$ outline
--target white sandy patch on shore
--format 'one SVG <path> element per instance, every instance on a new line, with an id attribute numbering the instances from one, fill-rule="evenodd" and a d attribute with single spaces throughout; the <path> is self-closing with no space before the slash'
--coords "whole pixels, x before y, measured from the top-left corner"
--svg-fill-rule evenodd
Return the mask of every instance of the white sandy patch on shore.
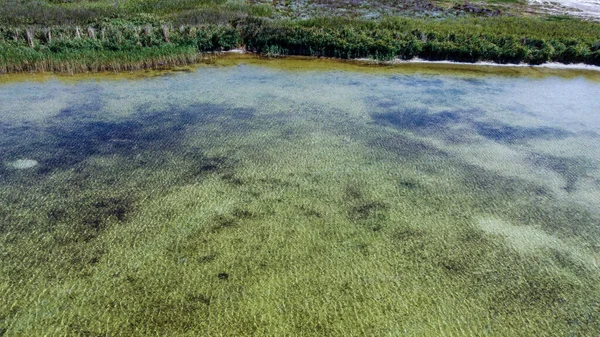
<path id="1" fill-rule="evenodd" d="M 542 6 L 550 11 L 565 12 L 566 14 L 570 14 L 576 16 L 600 19 L 600 0 L 551 0 L 553 1 L 545 0 L 529 0 L 530 4 Z"/>
<path id="2" fill-rule="evenodd" d="M 600 71 L 600 66 L 596 66 L 582 63 L 574 64 L 566 64 L 555 62 L 550 62 L 538 65 L 531 65 L 526 63 L 514 64 L 503 64 L 486 61 L 481 61 L 473 63 L 467 62 L 461 62 L 444 60 L 440 61 L 432 61 L 415 58 L 408 60 L 397 59 L 390 61 L 379 61 L 367 58 L 358 58 L 353 61 L 389 64 L 397 65 L 406 64 L 440 64 L 455 65 L 478 66 L 501 67 L 513 68 L 518 67 L 543 68 L 556 69 L 581 70 Z"/>

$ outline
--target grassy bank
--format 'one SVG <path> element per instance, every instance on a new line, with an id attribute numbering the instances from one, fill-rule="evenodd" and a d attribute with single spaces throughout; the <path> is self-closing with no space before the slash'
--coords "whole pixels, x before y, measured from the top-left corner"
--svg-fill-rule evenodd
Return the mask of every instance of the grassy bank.
<path id="1" fill-rule="evenodd" d="M 267 24 L 259 20 L 248 20 L 242 31 L 243 38 L 250 50 L 267 54 L 283 54 L 321 56 L 345 58 L 371 58 L 385 60 L 397 58 L 408 59 L 418 57 L 428 60 L 445 60 L 470 62 L 483 61 L 491 61 L 499 63 L 517 63 L 526 62 L 532 64 L 548 62 L 600 64 L 600 25 L 586 22 L 551 22 L 538 19 L 504 18 L 467 18 L 438 20 L 430 19 L 396 18 L 375 22 L 316 20 L 299 23 L 285 23 Z"/>
<path id="2" fill-rule="evenodd" d="M 165 67 L 192 63 L 197 61 L 202 52 L 228 49 L 241 43 L 238 32 L 232 28 L 213 25 L 205 26 L 183 26 L 175 29 L 172 25 L 156 23 L 145 23 L 117 20 L 111 22 L 87 26 L 86 28 L 63 26 L 48 28 L 0 28 L 0 71 L 5 73 L 29 71 L 77 72 L 111 70 L 113 71 Z"/>
<path id="3" fill-rule="evenodd" d="M 203 53 L 226 50 L 237 47 L 268 56 L 293 55 L 343 58 L 370 58 L 380 60 L 421 58 L 427 60 L 444 60 L 470 62 L 483 61 L 538 64 L 548 62 L 600 64 L 600 24 L 568 17 L 524 16 L 526 3 L 500 1 L 472 4 L 453 1 L 435 1 L 425 0 L 403 1 L 376 0 L 338 1 L 312 0 L 302 1 L 182 0 L 169 1 L 157 0 L 148 1 L 126 0 L 117 2 L 76 0 L 68 1 L 44 0 L 0 0 L 0 73 L 52 71 L 65 73 L 111 70 L 115 71 L 175 66 L 197 62 Z"/>
<path id="4" fill-rule="evenodd" d="M 136 20 L 113 19 L 82 26 L 57 26 L 49 27 L 29 26 L 0 28 L 0 73 L 49 71 L 73 73 L 77 72 L 111 70 L 115 71 L 174 66 L 196 62 L 201 53 L 226 50 L 237 47 L 245 47 L 250 51 L 270 56 L 295 55 L 343 58 L 371 58 L 380 60 L 421 58 L 427 60 L 445 60 L 469 62 L 483 61 L 538 64 L 548 62 L 600 64 L 600 24 L 587 22 L 558 22 L 529 18 L 465 18 L 443 19 L 393 18 L 377 21 L 369 21 L 349 19 L 316 19 L 305 21 L 276 21 L 253 17 L 233 19 L 229 24 L 176 25 L 156 19 Z"/>

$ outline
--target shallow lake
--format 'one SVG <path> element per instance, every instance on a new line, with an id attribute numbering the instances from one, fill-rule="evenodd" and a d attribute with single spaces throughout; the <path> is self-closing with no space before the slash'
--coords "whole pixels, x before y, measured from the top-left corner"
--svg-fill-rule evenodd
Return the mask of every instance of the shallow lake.
<path id="1" fill-rule="evenodd" d="M 182 71 L 75 77 L 4 77 L 0 87 L 0 336 L 258 335 L 291 336 L 438 336 L 597 335 L 600 331 L 600 83 L 598 75 L 560 71 L 427 67 L 375 67 L 322 60 L 265 60 L 236 56 Z"/>

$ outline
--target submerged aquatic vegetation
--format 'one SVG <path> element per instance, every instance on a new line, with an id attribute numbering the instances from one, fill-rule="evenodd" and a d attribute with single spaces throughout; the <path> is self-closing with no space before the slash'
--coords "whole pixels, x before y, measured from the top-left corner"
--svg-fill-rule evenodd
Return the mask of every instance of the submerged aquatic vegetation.
<path id="1" fill-rule="evenodd" d="M 205 66 L 191 72 L 170 73 L 141 80 L 121 79 L 13 83 L 3 84 L 0 99 L 8 97 L 31 100 L 30 106 L 1 105 L 0 161 L 5 162 L 34 157 L 40 164 L 31 170 L 13 170 L 0 165 L 0 330 L 6 335 L 340 335 L 594 335 L 599 327 L 598 211 L 582 201 L 596 199 L 600 192 L 581 183 L 600 179 L 597 150 L 585 147 L 589 134 L 581 131 L 581 119 L 599 103 L 584 100 L 598 90 L 596 81 L 548 78 L 538 79 L 393 74 L 329 70 L 284 71 L 256 59 L 254 65 L 240 63 L 232 67 Z M 584 82 L 575 93 L 569 122 L 557 123 L 550 112 L 560 99 L 553 90 Z M 526 90 L 535 86 L 550 92 L 541 107 Z M 453 87 L 452 99 L 432 101 L 430 97 Z M 494 138 L 480 128 L 505 130 Z M 276 60 L 285 70 L 291 61 Z M 583 129 L 596 128 L 593 119 Z M 54 90 L 68 95 L 42 94 Z"/>

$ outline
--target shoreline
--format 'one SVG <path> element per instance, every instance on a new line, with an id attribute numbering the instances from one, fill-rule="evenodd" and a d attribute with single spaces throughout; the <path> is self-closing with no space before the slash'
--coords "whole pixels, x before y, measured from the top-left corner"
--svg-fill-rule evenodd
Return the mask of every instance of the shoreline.
<path id="1" fill-rule="evenodd" d="M 543 21 L 536 19 L 494 18 L 486 19 L 466 18 L 440 21 L 399 18 L 378 22 L 355 21 L 337 25 L 319 22 L 301 23 L 272 22 L 250 17 L 234 26 L 205 25 L 189 25 L 176 28 L 154 22 L 143 26 L 129 21 L 127 26 L 117 22 L 88 27 L 85 35 L 79 27 L 32 28 L 24 30 L 8 30 L 0 35 L 0 74 L 27 73 L 92 73 L 108 71 L 116 72 L 155 69 L 165 69 L 196 64 L 206 55 L 215 56 L 229 50 L 228 54 L 250 53 L 264 57 L 301 56 L 388 65 L 421 64 L 433 65 L 448 64 L 452 66 L 491 66 L 588 70 L 597 71 L 600 67 L 600 42 L 596 33 L 600 24 Z"/>
<path id="2" fill-rule="evenodd" d="M 81 72 L 53 72 L 47 71 L 6 73 L 0 74 L 0 85 L 26 81 L 44 81 L 58 79 L 62 81 L 74 82 L 84 79 L 102 80 L 135 79 L 149 78 L 173 73 L 192 72 L 200 67 L 213 66 L 219 67 L 241 65 L 262 66 L 285 71 L 289 70 L 324 71 L 346 70 L 380 74 L 387 73 L 428 74 L 458 74 L 462 76 L 506 76 L 513 77 L 517 76 L 539 78 L 550 76 L 566 78 L 574 78 L 581 77 L 600 83 L 600 66 L 577 64 L 548 63 L 539 65 L 519 64 L 504 64 L 489 62 L 477 62 L 431 61 L 420 59 L 381 61 L 363 58 L 349 59 L 295 55 L 275 56 L 267 56 L 241 49 L 233 49 L 227 51 L 200 53 L 195 62 L 169 66 L 161 66 L 133 69 L 91 71 Z"/>
<path id="3" fill-rule="evenodd" d="M 410 60 L 397 59 L 390 61 L 379 61 L 365 58 L 353 59 L 358 62 L 375 62 L 383 64 L 395 65 L 412 64 L 420 64 L 429 65 L 433 64 L 446 65 L 456 65 L 488 67 L 524 68 L 539 68 L 554 69 L 558 70 L 562 69 L 567 70 L 580 70 L 600 72 L 600 66 L 591 65 L 582 63 L 572 64 L 565 64 L 557 62 L 549 62 L 537 65 L 533 65 L 525 63 L 514 64 L 510 63 L 499 63 L 488 61 L 480 61 L 472 63 L 468 62 L 453 61 L 447 60 L 440 60 L 436 61 L 417 58 L 409 59 Z"/>
<path id="4" fill-rule="evenodd" d="M 533 65 L 522 62 L 517 64 L 513 63 L 498 63 L 490 61 L 465 62 L 446 60 L 427 60 L 416 57 L 412 59 L 406 60 L 398 58 L 390 61 L 382 61 L 366 58 L 344 59 L 338 58 L 316 57 L 297 55 L 281 55 L 274 58 L 289 58 L 324 59 L 330 59 L 344 62 L 380 65 L 398 66 L 407 65 L 439 65 L 475 67 L 490 67 L 513 68 L 547 69 L 556 70 L 577 70 L 595 72 L 600 73 L 600 66 L 593 65 L 582 63 L 568 64 L 556 62 L 548 62 L 537 65 Z M 268 59 L 268 56 L 263 55 L 236 48 L 226 51 L 216 53 L 212 55 L 246 55 Z"/>
<path id="5" fill-rule="evenodd" d="M 257 58 L 266 60 L 281 59 L 326 60 L 363 65 L 388 66 L 395 67 L 412 66 L 460 68 L 472 70 L 496 68 L 521 70 L 526 69 L 562 71 L 577 71 L 596 74 L 600 75 L 600 66 L 582 63 L 572 63 L 548 62 L 540 64 L 516 63 L 498 63 L 491 61 L 466 62 L 447 60 L 428 60 L 416 57 L 408 60 L 398 58 L 386 61 L 367 58 L 354 58 L 348 59 L 322 56 L 290 55 L 267 55 L 246 50 L 242 48 L 236 48 L 224 51 L 201 52 L 190 58 L 188 54 L 186 59 L 173 63 L 152 60 L 139 63 L 134 66 L 123 64 L 118 67 L 101 67 L 97 69 L 73 68 L 63 71 L 54 71 L 43 68 L 18 71 L 0 72 L 0 82 L 8 77 L 23 77 L 39 75 L 50 75 L 67 76 L 105 74 L 130 74 L 148 71 L 167 72 L 182 68 L 191 67 L 213 63 L 216 59 L 233 58 Z"/>

